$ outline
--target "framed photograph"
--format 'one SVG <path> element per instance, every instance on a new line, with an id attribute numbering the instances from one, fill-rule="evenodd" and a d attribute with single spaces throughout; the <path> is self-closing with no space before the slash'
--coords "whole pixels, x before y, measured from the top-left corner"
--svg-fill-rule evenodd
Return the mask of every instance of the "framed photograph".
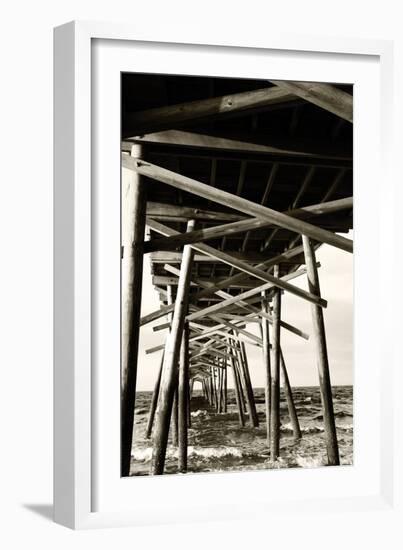
<path id="1" fill-rule="evenodd" d="M 289 513 L 326 509 L 379 510 L 392 506 L 393 498 L 393 398 L 388 388 L 394 370 L 387 325 L 372 322 L 389 308 L 385 291 L 391 271 L 383 269 L 394 240 L 389 211 L 395 204 L 390 158 L 392 146 L 392 42 L 278 35 L 247 40 L 207 36 L 202 44 L 185 35 L 157 36 L 123 25 L 74 22 L 55 30 L 55 521 L 74 528 L 229 519 L 267 514 L 286 507 Z"/>

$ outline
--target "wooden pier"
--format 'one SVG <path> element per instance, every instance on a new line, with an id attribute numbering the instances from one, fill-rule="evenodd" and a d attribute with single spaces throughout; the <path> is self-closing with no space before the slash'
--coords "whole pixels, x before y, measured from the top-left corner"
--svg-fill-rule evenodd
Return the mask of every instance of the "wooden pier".
<path id="1" fill-rule="evenodd" d="M 352 87 L 326 84 L 176 76 L 127 74 L 122 76 L 122 390 L 121 476 L 130 475 L 140 327 L 155 321 L 156 345 L 146 351 L 160 362 L 149 413 L 146 434 L 154 446 L 150 474 L 164 474 L 169 431 L 178 447 L 178 472 L 186 473 L 192 385 L 198 382 L 209 405 L 219 414 L 228 411 L 228 382 L 234 387 L 239 424 L 257 430 L 259 423 L 246 344 L 261 348 L 265 380 L 265 427 L 271 460 L 281 457 L 280 382 L 282 378 L 294 438 L 302 437 L 286 362 L 287 351 L 282 344 L 282 331 L 292 332 L 294 338 L 314 340 L 316 353 L 311 367 L 318 371 L 328 465 L 339 465 L 339 454 L 332 398 L 331 359 L 328 355 L 323 311 L 327 306 L 326 296 L 321 296 L 316 251 L 323 243 L 351 254 L 354 242 L 345 236 L 353 226 L 352 123 Z M 153 285 L 159 296 L 160 308 L 141 318 L 143 255 L 150 255 Z M 304 303 L 313 327 L 308 335 L 282 314 L 283 293 L 290 293 Z M 296 278 L 307 278 L 307 291 L 294 284 Z M 258 324 L 258 336 L 247 328 L 252 322 Z M 165 343 L 157 339 L 158 331 L 165 331 Z"/>

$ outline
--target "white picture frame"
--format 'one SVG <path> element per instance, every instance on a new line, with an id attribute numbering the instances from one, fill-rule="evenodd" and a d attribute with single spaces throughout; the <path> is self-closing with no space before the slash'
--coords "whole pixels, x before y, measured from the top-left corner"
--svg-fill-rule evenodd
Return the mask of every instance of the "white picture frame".
<path id="1" fill-rule="evenodd" d="M 388 297 L 382 289 L 389 284 L 390 272 L 375 269 L 364 278 L 365 267 L 372 263 L 380 267 L 386 258 L 390 261 L 395 239 L 381 239 L 393 233 L 394 187 L 391 167 L 393 102 L 393 43 L 385 41 L 271 34 L 267 37 L 256 37 L 254 42 L 226 34 L 224 38 L 207 33 L 202 42 L 197 42 L 185 32 L 155 36 L 147 28 L 105 23 L 73 22 L 57 28 L 55 34 L 55 306 L 54 488 L 55 521 L 75 529 L 231 518 L 287 510 L 288 514 L 297 514 L 303 501 L 304 510 L 314 514 L 323 509 L 333 510 L 346 509 L 365 511 L 393 509 L 393 434 L 391 421 L 395 408 L 389 387 L 393 374 L 395 357 L 388 344 L 388 326 L 373 327 L 365 318 L 370 310 L 365 304 L 369 296 L 379 309 L 389 311 Z M 355 332 L 355 422 L 360 422 L 367 416 L 374 431 L 373 435 L 358 431 L 353 467 L 348 468 L 183 476 L 167 476 L 144 479 L 120 478 L 115 459 L 119 452 L 119 432 L 116 427 L 119 393 L 116 389 L 116 370 L 111 378 L 98 376 L 94 358 L 99 356 L 95 335 L 114 306 L 101 301 L 99 287 L 117 278 L 106 269 L 104 281 L 96 280 L 98 267 L 105 266 L 106 250 L 117 243 L 103 243 L 100 251 L 99 234 L 106 210 L 116 203 L 117 194 L 108 195 L 109 184 L 104 185 L 102 194 L 97 193 L 99 177 L 104 183 L 120 177 L 119 141 L 114 140 L 120 129 L 119 118 L 98 121 L 97 115 L 103 100 L 118 97 L 115 77 L 123 70 L 176 72 L 209 74 L 214 71 L 223 76 L 243 75 L 242 58 L 246 60 L 254 76 L 263 77 L 262 60 L 271 55 L 276 78 L 314 80 L 350 82 L 356 84 L 354 146 L 356 206 L 355 215 L 359 228 L 355 235 L 356 251 Z M 208 502 L 203 492 L 207 486 L 210 492 L 214 484 L 226 498 L 217 505 Z M 115 211 L 102 235 L 109 229 L 114 236 L 120 214 Z M 111 418 L 107 419 L 99 404 L 106 401 L 111 404 Z M 192 490 L 198 490 L 198 504 L 192 504 L 185 496 Z M 98 164 L 100 150 L 108 152 L 107 164 Z M 359 197 L 365 180 L 367 188 L 365 202 Z M 101 354 L 114 353 L 107 342 Z M 371 168 L 363 162 L 365 155 L 371 155 Z M 94 98 L 101 83 L 104 96 Z M 261 490 L 270 477 L 270 492 Z M 379 173 L 383 175 L 382 194 L 378 184 Z M 370 350 L 363 345 L 365 340 L 374 342 Z M 368 109 L 377 110 L 369 120 Z M 112 113 L 119 112 L 120 105 L 116 104 Z M 306 61 L 305 65 L 296 64 L 296 59 Z M 364 379 L 363 364 L 369 367 Z M 242 495 L 242 507 L 236 497 Z M 92 125 L 97 120 L 97 134 Z"/>

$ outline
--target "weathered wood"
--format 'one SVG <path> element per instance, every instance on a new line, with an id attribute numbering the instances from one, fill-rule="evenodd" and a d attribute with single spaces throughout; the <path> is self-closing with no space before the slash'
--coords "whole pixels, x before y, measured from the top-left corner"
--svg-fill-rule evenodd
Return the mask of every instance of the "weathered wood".
<path id="1" fill-rule="evenodd" d="M 187 459 L 188 437 L 188 402 L 189 380 L 189 352 L 188 348 L 189 344 L 189 327 L 188 323 L 185 323 L 182 340 L 180 356 L 178 391 L 178 470 L 183 473 L 187 471 Z"/>
<path id="2" fill-rule="evenodd" d="M 204 134 L 176 129 L 172 129 L 153 133 L 131 136 L 130 141 L 122 142 L 122 150 L 127 150 L 134 142 L 139 143 L 171 145 L 196 148 L 209 149 L 242 153 L 247 153 L 282 156 L 334 159 L 341 160 L 351 160 L 351 155 L 334 145 L 332 149 L 324 147 L 323 142 L 303 139 L 303 141 L 290 138 L 286 140 L 280 140 L 274 136 L 260 135 L 255 132 L 248 134 L 244 131 L 241 135 L 228 132 L 224 135 Z"/>
<path id="3" fill-rule="evenodd" d="M 251 425 L 254 427 L 258 427 L 259 425 L 254 396 L 253 389 L 250 377 L 249 369 L 246 352 L 245 345 L 242 341 L 239 346 L 239 365 L 243 378 L 250 421 Z"/>
<path id="4" fill-rule="evenodd" d="M 189 233 L 182 233 L 163 238 L 153 239 L 144 243 L 144 252 L 165 251 L 173 250 L 186 244 L 200 243 L 225 236 L 231 236 L 248 231 L 273 227 L 272 222 L 259 218 L 249 218 L 208 228 L 196 230 Z M 326 214 L 352 208 L 353 206 L 353 198 L 350 197 L 327 202 L 287 211 L 288 216 L 301 219 L 313 216 Z M 268 248 L 265 244 L 263 248 Z"/>
<path id="5" fill-rule="evenodd" d="M 326 442 L 328 461 L 328 465 L 336 465 L 340 464 L 337 436 L 334 414 L 332 392 L 326 338 L 323 314 L 320 308 L 312 307 L 311 310 L 312 314 L 313 334 L 316 348 L 317 358 L 317 363 L 322 404 Z M 308 286 L 312 292 L 320 296 L 320 289 L 319 278 L 315 263 L 315 251 L 311 240 L 303 234 L 302 239 L 304 248 L 307 270 Z"/>
<path id="6" fill-rule="evenodd" d="M 306 235 L 313 239 L 330 245 L 352 253 L 353 251 L 353 244 L 351 240 L 345 238 L 299 219 L 294 218 L 282 213 L 227 192 L 221 189 L 214 188 L 206 184 L 150 163 L 133 159 L 127 155 L 122 154 L 122 165 L 143 175 L 151 179 L 165 183 L 174 187 L 218 203 L 227 206 L 230 204 L 232 208 L 254 217 L 260 217 L 266 219 L 276 225 L 297 233 Z"/>
<path id="7" fill-rule="evenodd" d="M 150 259 L 153 264 L 158 264 L 173 263 L 180 264 L 182 261 L 182 251 L 163 251 L 155 251 L 150 253 Z M 240 261 L 247 262 L 254 264 L 259 263 L 268 258 L 268 254 L 263 252 L 257 251 L 241 252 L 235 251 L 231 253 L 233 257 Z M 221 260 L 215 257 L 203 255 L 204 254 L 196 254 L 194 260 L 196 263 L 220 263 Z M 159 222 L 153 221 L 152 223 L 161 223 Z M 150 240 L 145 242 L 151 242 Z"/>
<path id="8" fill-rule="evenodd" d="M 224 277 L 217 277 L 213 279 L 209 278 L 202 277 L 193 278 L 192 286 L 200 286 L 204 288 L 212 288 L 215 284 L 219 284 L 224 281 Z M 169 284 L 177 287 L 178 282 L 178 278 L 176 277 L 161 275 L 154 275 L 152 278 L 153 285 L 158 286 L 165 286 Z M 242 283 L 231 285 L 225 288 L 242 289 L 255 288 L 256 284 L 256 279 L 249 279 L 242 282 Z"/>
<path id="9" fill-rule="evenodd" d="M 228 392 L 227 385 L 227 368 L 228 360 L 226 360 L 223 375 L 223 413 L 227 413 L 228 401 L 227 390 Z"/>
<path id="10" fill-rule="evenodd" d="M 146 429 L 146 437 L 148 440 L 151 436 L 158 400 L 162 371 L 163 366 L 164 354 L 162 354 L 160 366 L 158 373 L 156 382 L 154 388 L 150 408 Z"/>
<path id="11" fill-rule="evenodd" d="M 280 452 L 280 329 L 281 307 L 281 293 L 277 288 L 273 293 L 273 322 L 272 345 L 272 383 L 271 396 L 272 400 L 271 411 L 271 444 L 270 448 L 271 460 L 277 460 Z M 275 273 L 279 273 L 279 267 L 275 265 Z"/>
<path id="12" fill-rule="evenodd" d="M 245 421 L 243 409 L 243 404 L 241 395 L 240 390 L 238 377 L 236 367 L 236 358 L 234 350 L 230 349 L 230 359 L 232 370 L 234 386 L 238 413 L 239 422 L 242 428 L 245 426 Z"/>
<path id="13" fill-rule="evenodd" d="M 264 271 L 235 258 L 234 255 L 223 252 L 205 244 L 191 244 L 190 246 L 195 250 L 201 252 L 217 259 L 261 280 L 272 283 L 279 288 L 287 291 L 303 299 L 319 305 L 325 308 L 327 304 L 325 300 L 319 299 L 311 294 L 280 279 L 275 277 Z M 174 235 L 178 233 L 174 230 L 158 222 L 152 220 L 148 223 L 152 229 L 165 235 Z"/>
<path id="14" fill-rule="evenodd" d="M 295 96 L 276 87 L 255 90 L 183 103 L 174 105 L 170 105 L 132 113 L 125 113 L 125 121 L 126 125 L 123 131 L 124 137 L 128 137 L 134 134 L 148 133 L 168 129 L 175 128 L 180 124 L 208 119 L 220 117 L 237 112 L 243 113 L 247 110 L 263 109 L 274 104 L 294 100 Z"/>
<path id="15" fill-rule="evenodd" d="M 135 172 L 123 169 L 122 178 L 122 215 L 123 219 L 122 244 L 123 257 L 121 261 L 122 285 L 122 297 L 121 320 L 122 331 L 121 346 L 121 355 L 122 359 L 121 372 L 121 476 L 129 476 L 130 469 L 134 416 L 139 336 L 139 327 L 142 285 L 144 235 L 145 229 L 146 199 L 146 188 L 142 176 Z M 137 145 L 133 147 L 132 154 L 135 159 L 144 156 L 141 146 Z"/>
<path id="16" fill-rule="evenodd" d="M 205 210 L 188 206 L 153 202 L 149 201 L 147 204 L 147 217 L 161 221 L 174 221 L 187 222 L 189 219 L 200 220 L 204 222 L 231 222 L 238 221 L 246 217 L 236 213 L 211 210 Z"/>
<path id="17" fill-rule="evenodd" d="M 352 123 L 353 121 L 353 96 L 339 89 L 332 85 L 322 83 L 308 82 L 278 81 L 271 81 L 281 89 L 300 97 Z"/>
<path id="18" fill-rule="evenodd" d="M 168 336 L 165 352 L 163 369 L 154 434 L 154 442 L 151 469 L 151 473 L 157 475 L 163 474 L 165 461 L 170 419 L 175 389 L 178 377 L 178 363 L 183 331 L 189 296 L 191 270 L 193 258 L 193 250 L 189 247 L 185 247 L 179 283 L 176 298 L 171 330 Z M 187 229 L 192 230 L 194 226 L 194 222 L 190 221 Z"/>
<path id="19" fill-rule="evenodd" d="M 193 296 L 192 297 L 195 301 L 215 293 L 220 289 L 227 288 L 232 284 L 242 282 L 245 278 L 245 273 L 242 272 L 224 279 L 220 283 L 215 283 L 214 287 L 204 289 L 200 291 Z M 276 264 L 299 254 L 303 251 L 303 246 L 301 245 L 287 251 L 256 266 L 261 269 L 266 269 L 270 268 Z M 172 306 L 163 306 L 159 309 L 141 318 L 140 325 L 142 326 L 161 317 L 172 310 Z"/>
<path id="20" fill-rule="evenodd" d="M 293 434 L 295 439 L 300 439 L 302 436 L 298 418 L 295 406 L 291 387 L 288 374 L 285 363 L 283 353 L 280 347 L 280 358 L 281 370 L 283 377 L 283 386 L 287 402 L 288 409 L 290 420 L 291 425 L 293 430 Z"/>
<path id="21" fill-rule="evenodd" d="M 262 327 L 263 353 L 263 359 L 265 374 L 265 404 L 266 426 L 266 439 L 268 447 L 270 448 L 271 434 L 271 372 L 270 349 L 269 322 L 265 319 L 263 317 L 261 321 Z M 265 312 L 269 311 L 269 303 L 266 295 L 266 291 L 262 291 L 262 308 Z"/>
<path id="22" fill-rule="evenodd" d="M 260 317 L 265 317 L 272 324 L 272 318 L 269 313 L 259 311 L 258 309 L 242 299 L 242 295 L 238 295 L 236 299 L 231 295 L 223 291 L 219 290 L 215 293 L 219 296 L 224 298 L 225 300 L 219 304 L 216 310 L 221 310 L 222 308 L 235 303 L 244 307 L 247 311 L 256 313 Z M 309 339 L 309 335 L 297 328 L 283 321 L 281 323 L 283 328 L 307 340 Z M 293 279 L 305 273 L 306 271 L 304 268 L 284 276 L 280 280 L 287 281 Z M 196 312 L 203 313 L 198 315 L 203 318 L 209 314 L 209 308 L 202 309 L 199 310 L 195 308 Z M 211 284 L 202 282 L 197 278 L 194 278 L 193 281 L 203 287 L 207 288 L 211 287 Z M 165 265 L 164 268 L 169 272 L 177 274 L 180 272 L 177 269 L 169 265 Z M 246 297 L 246 299 L 260 292 L 259 289 L 256 293 L 256 288 L 262 289 L 255 286 L 251 295 Z M 271 282 L 264 285 L 268 288 L 273 288 Z M 195 320 L 190 317 L 194 314 L 189 314 L 188 320 L 193 321 Z M 231 303 L 227 304 L 226 300 L 231 300 Z M 161 328 L 166 328 L 166 325 L 162 325 Z M 154 327 L 154 331 L 159 327 Z M 249 321 L 251 320 L 249 316 Z"/>
<path id="23" fill-rule="evenodd" d="M 236 296 L 233 296 L 213 305 L 206 308 L 201 309 L 190 314 L 186 317 L 189 321 L 193 321 L 199 318 L 221 310 L 239 302 L 241 302 L 258 294 L 265 290 L 271 289 L 280 285 L 275 285 L 271 282 L 269 282 L 247 291 Z M 305 268 L 293 273 L 293 275 L 307 273 Z M 270 315 L 264 312 L 263 316 L 268 318 L 268 320 L 273 318 Z M 277 279 L 281 281 L 284 281 L 284 277 Z"/>

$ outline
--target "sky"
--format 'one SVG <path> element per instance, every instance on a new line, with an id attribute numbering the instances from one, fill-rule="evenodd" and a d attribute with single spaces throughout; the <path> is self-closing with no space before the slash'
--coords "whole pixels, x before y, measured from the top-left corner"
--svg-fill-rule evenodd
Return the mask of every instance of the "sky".
<path id="1" fill-rule="evenodd" d="M 319 272 L 322 297 L 328 301 L 328 305 L 324 312 L 331 380 L 333 385 L 353 384 L 353 255 L 327 245 L 322 245 L 315 256 L 321 264 Z M 318 386 L 318 379 L 312 329 L 311 306 L 309 302 L 286 292 L 282 296 L 282 319 L 308 333 L 311 337 L 307 341 L 285 330 L 281 330 L 281 345 L 290 380 L 292 386 Z M 153 332 L 152 327 L 165 321 L 165 317 L 141 328 L 139 347 L 137 386 L 137 390 L 141 391 L 153 389 L 160 364 L 162 351 L 146 355 L 145 350 L 164 343 L 168 330 Z M 159 296 L 152 284 L 149 256 L 145 255 L 143 280 L 142 316 L 160 308 Z M 255 346 L 246 345 L 250 374 L 253 387 L 264 387 L 265 373 L 262 358 L 262 349 Z M 292 280 L 291 283 L 307 290 L 306 274 Z M 249 323 L 246 330 L 260 336 L 259 328 L 256 323 Z M 228 378 L 229 387 L 233 387 L 231 374 Z M 352 239 L 352 230 L 348 236 Z"/>

